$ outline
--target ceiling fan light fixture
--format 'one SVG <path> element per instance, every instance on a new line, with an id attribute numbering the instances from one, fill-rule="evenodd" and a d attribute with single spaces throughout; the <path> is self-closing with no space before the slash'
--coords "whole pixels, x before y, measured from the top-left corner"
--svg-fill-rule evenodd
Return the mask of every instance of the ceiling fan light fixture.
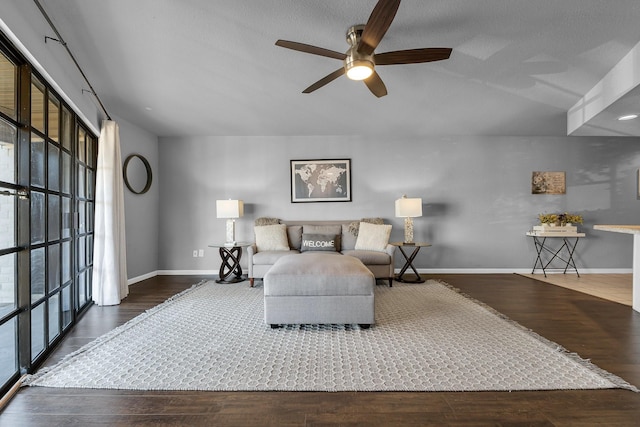
<path id="1" fill-rule="evenodd" d="M 629 114 L 627 115 L 621 116 L 616 120 L 621 121 L 625 121 L 632 120 L 638 118 L 638 115 L 636 114 Z"/>
<path id="2" fill-rule="evenodd" d="M 363 80 L 371 76 L 373 72 L 373 63 L 369 61 L 360 59 L 346 64 L 346 73 L 348 78 L 352 80 Z"/>

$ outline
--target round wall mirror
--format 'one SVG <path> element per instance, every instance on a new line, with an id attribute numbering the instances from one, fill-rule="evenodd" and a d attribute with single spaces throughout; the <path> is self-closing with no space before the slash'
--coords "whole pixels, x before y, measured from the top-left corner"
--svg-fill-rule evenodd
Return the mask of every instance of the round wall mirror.
<path id="1" fill-rule="evenodd" d="M 149 162 L 143 156 L 136 154 L 131 154 L 125 160 L 123 168 L 123 172 L 125 184 L 128 189 L 135 194 L 144 194 L 150 189 L 152 182 L 152 171 Z"/>

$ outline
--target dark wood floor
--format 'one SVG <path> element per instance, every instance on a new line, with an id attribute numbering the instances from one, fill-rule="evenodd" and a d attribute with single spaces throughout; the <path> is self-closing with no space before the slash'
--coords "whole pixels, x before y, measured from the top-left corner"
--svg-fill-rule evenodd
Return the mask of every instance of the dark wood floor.
<path id="1" fill-rule="evenodd" d="M 0 426 L 45 426 L 92 425 L 127 426 L 135 425 L 244 426 L 482 426 L 488 425 L 521 426 L 640 426 L 640 394 L 625 390 L 526 392 L 459 392 L 455 393 L 411 392 L 343 392 L 339 393 L 295 392 L 151 392 L 27 387 L 22 389 L 0 415 Z M 587 358 L 600 367 L 622 377 L 636 386 L 640 386 L 640 315 L 626 306 L 516 275 L 439 275 L 432 277 L 444 280 L 538 333 Z M 48 365 L 107 331 L 198 281 L 197 277 L 164 276 L 147 280 L 131 287 L 131 294 L 122 305 L 114 307 L 92 307 L 46 363 Z M 237 286 L 249 286 L 247 281 Z"/>

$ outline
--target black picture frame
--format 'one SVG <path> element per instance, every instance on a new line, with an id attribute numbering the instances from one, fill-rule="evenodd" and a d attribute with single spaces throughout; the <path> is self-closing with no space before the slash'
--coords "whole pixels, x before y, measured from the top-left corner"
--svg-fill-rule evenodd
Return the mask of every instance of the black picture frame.
<path id="1" fill-rule="evenodd" d="M 352 202 L 351 179 L 351 159 L 314 159 L 310 160 L 290 160 L 291 203 L 339 202 Z"/>

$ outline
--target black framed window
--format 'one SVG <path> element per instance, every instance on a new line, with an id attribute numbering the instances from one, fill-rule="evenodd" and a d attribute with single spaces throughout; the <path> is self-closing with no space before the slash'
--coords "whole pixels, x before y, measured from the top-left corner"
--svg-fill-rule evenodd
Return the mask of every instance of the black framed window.
<path id="1" fill-rule="evenodd" d="M 5 392 L 24 372 L 33 372 L 91 303 L 91 280 L 93 261 L 93 221 L 97 138 L 46 80 L 42 78 L 0 33 L 0 392 Z"/>

